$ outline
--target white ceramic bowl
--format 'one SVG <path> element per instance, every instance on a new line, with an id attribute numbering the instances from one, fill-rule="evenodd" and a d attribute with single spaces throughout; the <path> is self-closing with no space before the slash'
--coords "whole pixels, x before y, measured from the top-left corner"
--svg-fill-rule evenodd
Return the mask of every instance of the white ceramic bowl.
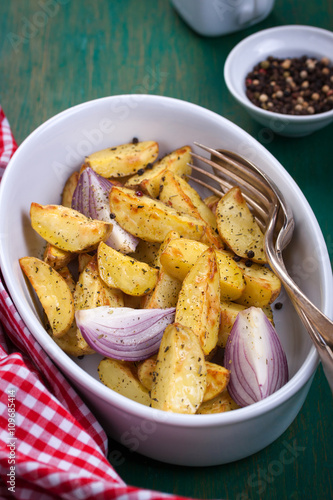
<path id="1" fill-rule="evenodd" d="M 295 273 L 300 285 L 313 301 L 329 316 L 332 312 L 332 281 L 330 263 L 322 234 L 312 211 L 297 185 L 274 157 L 249 135 L 223 117 L 193 104 L 165 97 L 136 95 L 124 95 L 99 99 L 68 109 L 43 124 L 26 139 L 12 158 L 1 185 L 0 200 L 0 242 L 1 268 L 11 296 L 21 316 L 34 336 L 49 355 L 87 399 L 109 435 L 131 449 L 155 459 L 176 464 L 201 466 L 227 463 L 251 455 L 271 443 L 284 432 L 297 415 L 307 395 L 318 360 L 316 352 L 295 313 L 284 295 L 280 297 L 285 306 L 275 314 L 276 326 L 287 355 L 290 374 L 290 381 L 272 396 L 251 406 L 228 413 L 211 415 L 187 415 L 167 413 L 141 405 L 114 392 L 99 382 L 97 374 L 99 355 L 87 356 L 82 360 L 73 359 L 62 352 L 45 332 L 19 266 L 18 258 L 28 255 L 40 255 L 43 241 L 30 227 L 29 210 L 32 201 L 43 204 L 58 203 L 64 182 L 70 173 L 79 167 L 85 155 L 102 148 L 127 142 L 136 136 L 141 140 L 155 139 L 159 142 L 161 155 L 181 146 L 197 141 L 215 147 L 222 147 L 246 156 L 269 174 L 290 202 L 296 219 L 295 237 L 286 255 L 288 268 Z"/>
<path id="2" fill-rule="evenodd" d="M 298 57 L 305 55 L 319 59 L 327 56 L 332 62 L 333 46 L 333 32 L 311 26 L 291 25 L 272 28 L 260 31 L 244 39 L 231 51 L 226 60 L 224 70 L 224 74 L 226 85 L 233 96 L 247 111 L 257 121 L 277 134 L 285 136 L 296 137 L 304 136 L 321 129 L 333 122 L 333 110 L 322 113 L 307 116 L 303 115 L 299 116 L 274 113 L 255 106 L 246 96 L 245 79 L 254 66 L 271 55 L 279 58 Z"/>

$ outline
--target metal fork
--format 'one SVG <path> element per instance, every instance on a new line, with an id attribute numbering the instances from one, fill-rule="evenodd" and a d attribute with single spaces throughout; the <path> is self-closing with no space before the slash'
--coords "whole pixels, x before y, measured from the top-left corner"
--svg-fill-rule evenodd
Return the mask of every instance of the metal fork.
<path id="1" fill-rule="evenodd" d="M 220 197 L 233 186 L 238 185 L 253 214 L 265 236 L 265 251 L 270 267 L 280 279 L 294 307 L 317 349 L 327 380 L 333 393 L 333 322 L 318 309 L 307 297 L 293 280 L 289 274 L 284 264 L 282 252 L 291 241 L 294 228 L 294 221 L 293 214 L 280 191 L 271 179 L 250 161 L 232 152 L 225 150 L 216 150 L 198 143 L 193 143 L 198 147 L 211 154 L 211 159 L 202 156 L 192 152 L 192 157 L 197 159 L 212 167 L 213 173 L 190 163 L 191 168 L 199 174 L 199 178 L 190 177 L 192 180 L 208 189 L 215 194 Z M 217 188 L 206 182 L 207 178 L 214 182 Z"/>

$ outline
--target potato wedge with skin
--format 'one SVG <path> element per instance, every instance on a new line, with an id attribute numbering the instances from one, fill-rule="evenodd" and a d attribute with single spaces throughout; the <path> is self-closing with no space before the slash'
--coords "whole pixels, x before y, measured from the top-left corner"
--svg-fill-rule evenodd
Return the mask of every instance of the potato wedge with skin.
<path id="1" fill-rule="evenodd" d="M 128 256 L 133 257 L 137 260 L 144 262 L 150 265 L 154 265 L 154 262 L 159 251 L 161 243 L 157 242 L 148 242 L 143 240 L 139 240 L 139 242 L 134 252 L 127 254 Z"/>
<path id="2" fill-rule="evenodd" d="M 75 322 L 74 322 L 69 331 L 64 335 L 60 338 L 51 335 L 52 338 L 59 347 L 65 352 L 70 355 L 75 357 L 93 354 L 95 353 L 86 342 L 83 338 L 78 329 Z"/>
<path id="3" fill-rule="evenodd" d="M 84 270 L 88 263 L 93 257 L 94 256 L 88 253 L 81 253 L 79 254 L 78 255 L 78 273 L 80 273 Z"/>
<path id="4" fill-rule="evenodd" d="M 119 289 L 128 295 L 139 296 L 147 294 L 156 286 L 158 275 L 158 270 L 149 266 L 148 264 L 138 261 L 131 257 L 122 254 L 102 242 L 98 248 L 97 257 L 99 273 L 102 279 L 109 287 Z"/>
<path id="5" fill-rule="evenodd" d="M 155 376 L 157 355 L 156 355 L 143 361 L 138 365 L 137 370 L 138 377 L 141 383 L 150 391 L 152 389 Z"/>
<path id="6" fill-rule="evenodd" d="M 214 398 L 226 389 L 230 379 L 230 371 L 222 366 L 216 364 L 208 361 L 206 361 L 207 375 L 207 381 L 206 390 L 204 395 L 203 402 L 208 401 Z"/>
<path id="7" fill-rule="evenodd" d="M 98 151 L 90 155 L 85 158 L 85 165 L 90 167 L 98 174 L 106 178 L 114 177 L 117 178 L 121 178 L 135 173 L 139 170 L 143 168 L 148 164 L 154 162 L 158 155 L 158 144 L 153 141 L 142 141 L 144 142 L 129 143 L 113 147 Z"/>
<path id="8" fill-rule="evenodd" d="M 178 231 L 181 236 L 191 239 L 199 240 L 204 233 L 205 223 L 187 215 L 181 214 L 159 201 L 144 195 L 139 196 L 131 189 L 118 187 L 114 186 L 110 193 L 110 203 L 111 211 L 115 214 L 117 222 L 126 230 L 132 234 L 146 241 L 162 243 L 170 230 Z"/>
<path id="9" fill-rule="evenodd" d="M 61 204 L 62 205 L 66 207 L 71 208 L 72 206 L 72 201 L 73 195 L 78 183 L 80 173 L 78 171 L 74 171 L 69 177 L 66 182 L 62 193 Z"/>
<path id="10" fill-rule="evenodd" d="M 217 248 L 224 248 L 222 241 L 215 231 L 216 227 L 216 221 L 215 217 L 206 205 L 202 201 L 197 192 L 190 186 L 186 180 L 170 171 L 166 171 L 163 175 L 161 182 L 159 198 L 162 202 L 178 211 L 180 213 L 186 214 L 206 223 L 206 225 L 203 237 L 210 245 L 213 245 Z"/>
<path id="11" fill-rule="evenodd" d="M 80 274 L 75 288 L 74 299 L 75 310 L 79 310 L 93 308 L 101 306 L 120 307 L 124 306 L 123 294 L 120 290 L 114 289 L 107 286 L 100 276 L 97 261 L 97 257 L 96 255 L 90 259 L 90 260 L 84 269 Z"/>
<path id="12" fill-rule="evenodd" d="M 163 157 L 163 158 L 157 161 L 151 168 L 146 170 L 143 174 L 134 176 L 127 181 L 125 185 L 128 187 L 136 187 L 141 189 L 146 194 L 156 199 L 159 194 L 161 181 L 161 180 L 166 171 L 170 171 L 182 176 L 190 175 L 191 171 L 191 167 L 187 164 L 191 161 L 191 154 L 190 156 L 191 148 L 188 146 L 184 146 Z"/>
<path id="13" fill-rule="evenodd" d="M 163 335 L 156 363 L 156 370 L 153 385 L 151 392 L 151 407 L 169 412 L 188 414 L 194 414 L 202 402 L 206 386 L 206 366 L 203 353 L 197 337 L 191 329 L 176 323 L 171 325 L 167 326 Z"/>
<path id="14" fill-rule="evenodd" d="M 25 257 L 18 260 L 22 270 L 30 282 L 36 293 L 43 307 L 54 336 L 59 337 L 65 335 L 72 325 L 74 318 L 74 303 L 73 296 L 68 285 L 63 277 L 55 270 L 50 266 L 38 258 L 32 257 Z"/>
<path id="15" fill-rule="evenodd" d="M 246 265 L 246 260 L 242 260 L 236 263 L 241 268 L 243 272 L 246 285 L 242 294 L 236 301 L 240 304 L 247 306 L 263 307 L 275 301 L 279 295 L 281 290 L 281 281 L 268 267 L 258 264 L 253 263 L 251 266 Z"/>
<path id="16" fill-rule="evenodd" d="M 252 251 L 255 255 L 250 259 L 258 263 L 267 263 L 267 259 L 264 250 L 264 236 L 257 223 L 254 217 L 251 213 L 243 197 L 239 187 L 234 187 L 225 194 L 218 203 L 216 210 L 216 216 L 218 231 L 223 241 L 239 256 L 245 258 L 249 258 L 247 253 Z"/>
<path id="17" fill-rule="evenodd" d="M 150 406 L 151 401 L 149 392 L 141 383 L 136 375 L 134 366 L 132 363 L 123 361 L 116 360 L 109 358 L 105 358 L 99 363 L 98 372 L 101 382 L 108 387 L 118 393 L 132 400 L 147 406 Z"/>
<path id="18" fill-rule="evenodd" d="M 160 261 L 167 273 L 172 276 L 181 281 L 185 279 L 185 277 L 192 268 L 201 254 L 209 248 L 206 244 L 184 238 L 180 238 L 170 242 L 161 254 Z M 234 300 L 241 296 L 245 288 L 245 283 L 242 272 L 229 254 L 224 251 L 216 250 L 216 256 L 218 263 L 220 278 L 220 286 L 221 300 Z"/>
<path id="19" fill-rule="evenodd" d="M 220 320 L 220 282 L 219 271 L 216 257 L 215 250 L 211 247 L 200 256 L 184 280 L 179 295 L 176 310 L 175 321 L 191 329 L 199 339 L 204 354 L 207 355 L 215 348 L 217 344 Z"/>
<path id="20" fill-rule="evenodd" d="M 34 230 L 43 238 L 48 242 L 60 249 L 71 252 L 81 252 L 96 247 L 102 241 L 106 240 L 112 231 L 112 224 L 100 221 L 90 219 L 81 214 L 77 211 L 60 205 L 40 205 L 32 202 L 30 211 L 31 223 Z"/>
<path id="21" fill-rule="evenodd" d="M 222 413 L 228 411 L 234 410 L 240 408 L 231 397 L 227 390 L 224 391 L 213 399 L 202 403 L 196 413 L 199 414 L 211 414 Z"/>
<path id="22" fill-rule="evenodd" d="M 239 312 L 241 312 L 249 306 L 242 305 L 234 302 L 222 301 L 221 304 L 221 319 L 218 337 L 218 346 L 225 348 L 231 330 L 234 323 Z M 269 320 L 273 323 L 273 315 L 272 310 L 270 306 L 266 306 L 262 308 Z"/>
<path id="23" fill-rule="evenodd" d="M 153 262 L 153 266 L 159 269 L 157 282 L 155 288 L 148 294 L 143 297 L 141 305 L 142 308 L 164 308 L 175 307 L 177 303 L 178 297 L 181 287 L 181 282 L 167 273 L 160 262 L 160 256 L 163 251 L 171 240 L 179 238 L 179 233 L 171 230 L 164 241 L 160 246 L 160 248 Z"/>
<path id="24" fill-rule="evenodd" d="M 57 270 L 62 268 L 67 265 L 76 257 L 75 253 L 60 249 L 49 243 L 47 243 L 44 252 L 43 256 L 43 260 L 52 267 Z"/>

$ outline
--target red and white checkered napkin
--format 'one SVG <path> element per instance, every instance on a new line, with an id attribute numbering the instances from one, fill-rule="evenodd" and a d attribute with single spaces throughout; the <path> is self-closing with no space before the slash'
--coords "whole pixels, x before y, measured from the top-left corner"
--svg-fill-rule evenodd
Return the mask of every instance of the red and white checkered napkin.
<path id="1" fill-rule="evenodd" d="M 63 499 L 90 499 L 153 500 L 169 498 L 177 500 L 178 497 L 128 486 L 119 477 L 105 457 L 107 452 L 107 439 L 103 430 L 92 414 L 34 338 L 21 319 L 2 283 L 0 274 L 0 478 L 0 500 L 10 498 L 40 500 Z M 0 179 L 10 158 L 17 148 L 7 120 L 0 105 Z"/>

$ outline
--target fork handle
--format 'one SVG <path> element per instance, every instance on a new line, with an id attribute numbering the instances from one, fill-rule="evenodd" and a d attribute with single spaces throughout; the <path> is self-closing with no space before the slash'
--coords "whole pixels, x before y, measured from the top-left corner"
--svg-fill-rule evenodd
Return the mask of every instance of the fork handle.
<path id="1" fill-rule="evenodd" d="M 266 248 L 269 261 L 273 270 L 280 279 L 301 320 L 308 332 L 316 347 L 323 366 L 324 372 L 333 394 L 333 322 L 318 309 L 305 295 L 291 278 L 286 269 L 280 253 L 273 254 Z"/>

